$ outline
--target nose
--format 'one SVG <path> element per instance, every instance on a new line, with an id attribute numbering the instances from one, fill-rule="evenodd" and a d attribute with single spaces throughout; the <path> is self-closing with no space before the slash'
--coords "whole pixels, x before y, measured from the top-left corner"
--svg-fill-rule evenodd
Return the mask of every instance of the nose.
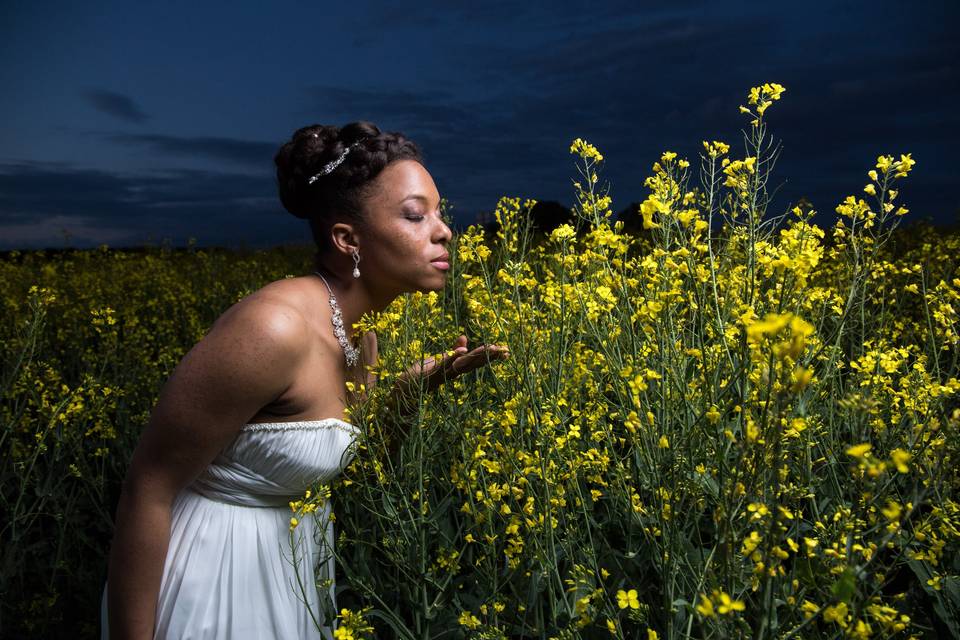
<path id="1" fill-rule="evenodd" d="M 448 225 L 438 216 L 439 226 L 439 231 L 435 235 L 436 242 L 445 244 L 452 239 L 452 231 Z"/>

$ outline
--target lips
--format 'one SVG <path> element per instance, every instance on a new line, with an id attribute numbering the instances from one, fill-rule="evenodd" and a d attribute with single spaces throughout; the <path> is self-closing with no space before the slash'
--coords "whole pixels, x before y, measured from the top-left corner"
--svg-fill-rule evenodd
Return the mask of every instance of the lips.
<path id="1" fill-rule="evenodd" d="M 449 254 L 446 253 L 442 255 L 432 260 L 431 259 L 431 264 L 442 270 L 446 270 L 450 268 L 449 261 Z"/>

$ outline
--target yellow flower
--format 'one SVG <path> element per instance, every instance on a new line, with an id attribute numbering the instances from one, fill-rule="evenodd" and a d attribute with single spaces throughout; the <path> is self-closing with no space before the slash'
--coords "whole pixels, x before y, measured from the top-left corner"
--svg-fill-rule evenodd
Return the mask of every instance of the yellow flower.
<path id="1" fill-rule="evenodd" d="M 725 614 L 745 610 L 745 604 L 739 600 L 733 600 L 729 595 L 724 592 L 720 592 L 719 597 L 719 605 L 716 610 L 721 614 Z"/>
<path id="2" fill-rule="evenodd" d="M 715 612 L 712 601 L 704 594 L 701 594 L 701 603 L 697 605 L 696 609 L 702 616 L 707 617 L 711 617 L 715 616 Z"/>
<path id="3" fill-rule="evenodd" d="M 553 230 L 550 235 L 551 240 L 556 241 L 563 241 L 575 237 L 576 233 L 573 227 L 568 224 L 562 224 Z"/>
<path id="4" fill-rule="evenodd" d="M 752 554 L 762 540 L 762 538 L 757 531 L 751 531 L 748 537 L 744 538 L 742 548 L 742 552 L 744 556 L 748 556 Z"/>
<path id="5" fill-rule="evenodd" d="M 710 143 L 703 141 L 703 144 L 709 156 L 713 158 L 723 155 L 729 152 L 729 145 L 718 141 L 714 141 Z"/>
<path id="6" fill-rule="evenodd" d="M 649 196 L 640 206 L 640 212 L 642 217 L 644 229 L 652 229 L 661 227 L 658 223 L 653 222 L 653 214 L 659 212 L 663 208 L 654 196 Z"/>
<path id="7" fill-rule="evenodd" d="M 752 87 L 749 92 L 748 97 L 749 104 L 757 105 L 757 113 L 762 116 L 765 111 L 774 101 L 779 100 L 780 96 L 785 89 L 783 86 L 776 83 L 766 83 L 759 87 Z M 756 126 L 759 120 L 754 120 L 752 123 Z M 741 106 L 741 112 L 746 110 Z"/>
<path id="8" fill-rule="evenodd" d="M 620 609 L 632 608 L 633 609 L 638 609 L 640 605 L 638 598 L 638 592 L 634 589 L 630 589 L 628 592 L 621 589 L 616 593 L 617 602 Z"/>
<path id="9" fill-rule="evenodd" d="M 571 145 L 570 150 L 570 154 L 579 154 L 582 159 L 592 159 L 596 161 L 602 161 L 603 157 L 597 149 L 589 143 L 577 137 Z"/>
<path id="10" fill-rule="evenodd" d="M 471 629 L 477 628 L 481 624 L 480 620 L 468 611 L 463 611 L 459 617 L 458 620 L 461 626 Z"/>
<path id="11" fill-rule="evenodd" d="M 799 392 L 806 388 L 813 376 L 813 369 L 797 366 L 791 375 L 791 390 L 795 393 Z"/>
<path id="12" fill-rule="evenodd" d="M 851 637 L 857 640 L 861 640 L 870 638 L 872 634 L 872 630 L 869 624 L 862 620 L 857 620 L 855 627 L 850 633 Z"/>
<path id="13" fill-rule="evenodd" d="M 899 473 L 909 473 L 909 465 L 907 464 L 911 459 L 911 454 L 903 449 L 897 448 L 891 451 L 891 459 L 896 468 Z"/>
<path id="14" fill-rule="evenodd" d="M 661 435 L 658 444 L 659 448 L 666 449 L 670 447 L 669 441 L 666 435 Z"/>
<path id="15" fill-rule="evenodd" d="M 892 521 L 899 520 L 902 512 L 902 506 L 892 500 L 888 500 L 887 505 L 881 511 L 886 518 Z"/>
<path id="16" fill-rule="evenodd" d="M 842 602 L 835 605 L 829 606 L 824 610 L 823 619 L 827 622 L 834 622 L 844 628 L 847 626 L 846 615 L 847 617 L 847 605 Z"/>
<path id="17" fill-rule="evenodd" d="M 764 84 L 764 88 L 768 94 L 768 97 L 772 100 L 779 100 L 781 95 L 785 91 L 785 87 L 777 83 L 767 83 L 769 84 Z"/>
<path id="18" fill-rule="evenodd" d="M 696 209 L 686 209 L 678 212 L 677 216 L 679 220 L 684 227 L 688 227 L 691 221 L 697 216 L 698 212 Z"/>
<path id="19" fill-rule="evenodd" d="M 752 514 L 750 520 L 758 520 L 769 514 L 769 510 L 765 504 L 761 503 L 752 503 L 748 505 L 748 509 Z"/>
<path id="20" fill-rule="evenodd" d="M 910 158 L 911 154 L 909 153 L 901 156 L 900 162 L 896 164 L 897 172 L 894 176 L 898 178 L 906 176 L 909 172 L 916 161 Z"/>
<path id="21" fill-rule="evenodd" d="M 746 330 L 748 341 L 755 342 L 765 335 L 775 334 L 785 327 L 786 327 L 790 319 L 790 314 L 767 314 L 763 320 L 758 320 L 747 325 Z"/>
<path id="22" fill-rule="evenodd" d="M 872 449 L 872 445 L 868 443 L 864 443 L 849 447 L 846 451 L 847 454 L 855 458 L 862 459 Z"/>
<path id="23" fill-rule="evenodd" d="M 711 405 L 710 409 L 705 414 L 710 423 L 714 424 L 718 421 L 720 417 L 720 413 L 715 405 Z"/>

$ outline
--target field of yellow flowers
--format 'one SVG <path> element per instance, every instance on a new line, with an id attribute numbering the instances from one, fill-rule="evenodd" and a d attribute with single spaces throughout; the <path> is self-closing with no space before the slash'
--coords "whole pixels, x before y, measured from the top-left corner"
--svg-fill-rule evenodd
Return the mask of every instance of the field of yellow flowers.
<path id="1" fill-rule="evenodd" d="M 775 83 L 751 89 L 741 110 L 750 119 L 742 158 L 721 141 L 704 142 L 696 176 L 687 160 L 665 151 L 647 179 L 639 233 L 626 233 L 600 183 L 601 151 L 582 139 L 570 146 L 579 171 L 575 222 L 541 233 L 530 224 L 531 201 L 500 199 L 495 234 L 473 226 L 454 239 L 452 268 L 445 291 L 410 295 L 360 324 L 377 331 L 380 344 L 379 383 L 351 408 L 351 421 L 363 427 L 355 459 L 332 487 L 317 487 L 291 505 L 291 530 L 328 498 L 336 515 L 338 583 L 338 638 L 891 638 L 960 636 L 960 350 L 960 237 L 919 226 L 896 228 L 909 213 L 897 197 L 915 162 L 909 154 L 878 157 L 861 192 L 840 202 L 832 228 L 818 228 L 809 208 L 769 212 L 766 185 L 773 163 L 766 113 L 785 91 Z M 2 542 L 0 634 L 93 637 L 118 484 L 160 387 L 176 363 L 229 305 L 265 283 L 307 269 L 310 251 L 290 248 L 241 254 L 204 250 L 120 252 L 14 253 L 0 263 L 3 287 Z M 435 354 L 462 332 L 475 343 L 508 344 L 513 357 L 447 383 L 434 393 L 411 389 L 409 418 L 385 410 L 390 383 L 414 361 Z"/>

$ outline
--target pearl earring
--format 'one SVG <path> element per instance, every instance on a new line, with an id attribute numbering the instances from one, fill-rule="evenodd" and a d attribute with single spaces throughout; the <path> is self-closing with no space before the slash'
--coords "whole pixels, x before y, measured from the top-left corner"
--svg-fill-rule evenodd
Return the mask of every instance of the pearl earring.
<path id="1" fill-rule="evenodd" d="M 353 278 L 360 278 L 360 272 L 358 268 L 358 264 L 360 259 L 358 252 L 354 249 L 353 255 L 355 266 L 353 270 Z"/>

